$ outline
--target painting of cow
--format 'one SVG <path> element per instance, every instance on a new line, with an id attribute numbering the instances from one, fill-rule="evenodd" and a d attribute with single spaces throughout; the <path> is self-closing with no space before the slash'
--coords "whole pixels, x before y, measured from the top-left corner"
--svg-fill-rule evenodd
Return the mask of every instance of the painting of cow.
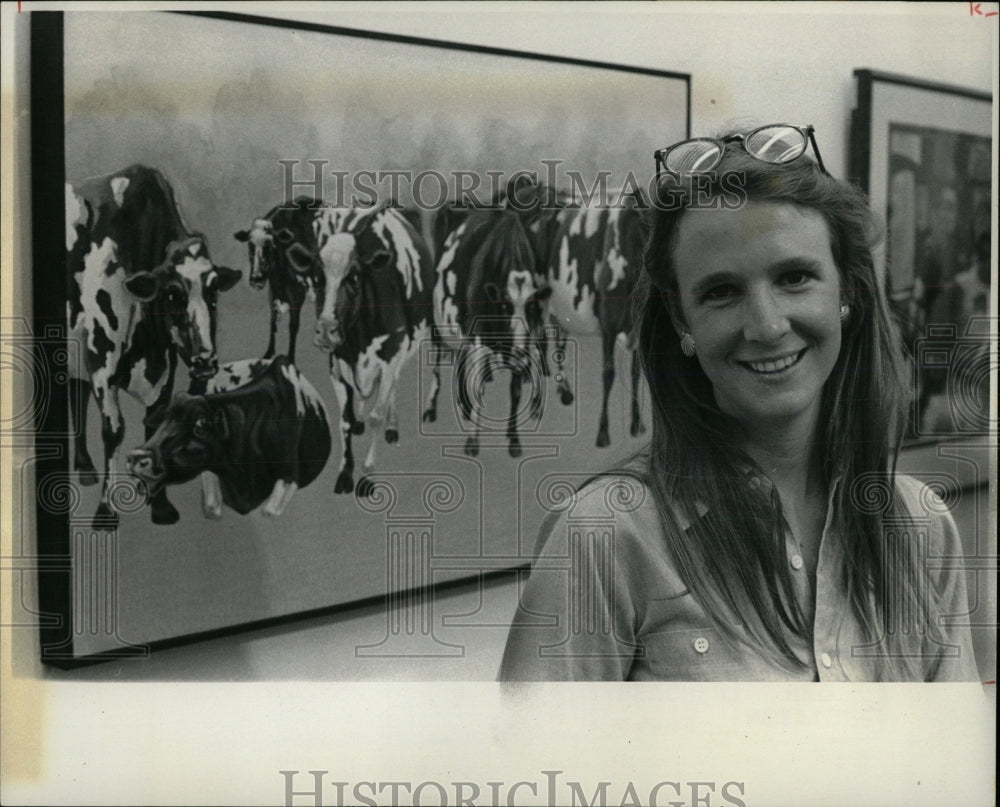
<path id="1" fill-rule="evenodd" d="M 318 200 L 299 196 L 293 203 L 276 206 L 262 217 L 254 219 L 250 229 L 236 232 L 233 237 L 248 246 L 250 267 L 249 283 L 256 290 L 268 286 L 270 315 L 269 338 L 263 357 L 270 358 L 275 354 L 278 321 L 283 315 L 288 314 L 288 342 L 287 355 L 294 362 L 302 308 L 305 300 L 321 294 L 324 277 L 317 252 L 314 248 L 313 222 L 318 208 L 325 206 Z"/>
<path id="2" fill-rule="evenodd" d="M 116 455 L 126 433 L 118 396 L 123 389 L 146 406 L 146 437 L 150 436 L 173 391 L 178 355 L 189 366 L 191 379 L 204 379 L 217 372 L 216 337 L 218 295 L 236 285 L 242 273 L 212 263 L 204 237 L 187 229 L 167 180 L 157 170 L 135 164 L 123 170 L 66 187 L 66 232 L 70 349 L 79 349 L 82 361 L 71 361 L 69 366 L 82 369 L 70 383 L 70 395 L 76 399 L 73 410 L 81 414 L 74 451 L 76 469 L 83 484 L 94 484 L 99 480 L 86 444 L 87 402 L 92 391 L 100 411 L 105 461 L 101 497 L 94 519 L 94 528 L 116 528 L 118 519 L 107 498 Z M 152 520 L 161 524 L 177 522 L 179 515 L 162 490 L 152 501 Z"/>
<path id="3" fill-rule="evenodd" d="M 431 331 L 434 269 L 425 241 L 396 208 L 385 206 L 368 209 L 330 207 L 319 210 L 314 222 L 314 240 L 308 245 L 318 252 L 324 272 L 324 292 L 313 344 L 329 354 L 330 373 L 341 413 L 340 426 L 342 457 L 334 492 L 355 492 L 352 436 L 364 433 L 367 424 L 373 431 L 384 427 L 385 442 L 396 443 L 399 437 L 396 397 L 399 374 Z M 373 433 L 356 490 L 358 496 L 367 496 L 372 488 L 368 477 L 376 463 L 376 438 Z"/>
<path id="4" fill-rule="evenodd" d="M 206 395 L 175 394 L 155 434 L 128 455 L 128 470 L 141 479 L 152 497 L 168 485 L 183 483 L 203 475 L 203 508 L 207 517 L 220 517 L 222 503 L 243 515 L 259 508 L 265 516 L 280 516 L 297 490 L 306 487 L 320 475 L 330 455 L 331 438 L 326 408 L 315 389 L 286 356 L 273 359 L 241 361 L 226 365 L 208 382 Z"/>
<path id="5" fill-rule="evenodd" d="M 600 335 L 602 343 L 603 392 L 596 445 L 603 448 L 610 444 L 608 424 L 608 401 L 615 377 L 615 345 L 622 341 L 631 355 L 631 410 L 630 433 L 633 438 L 645 432 L 639 402 L 640 368 L 634 345 L 631 297 L 641 272 L 643 238 L 640 206 L 634 198 L 618 206 L 566 208 L 557 214 L 558 227 L 552 240 L 546 284 L 551 291 L 548 314 L 560 329 L 560 341 L 564 346 L 566 333 L 582 335 Z M 574 395 L 561 362 L 557 362 L 555 377 L 563 404 L 573 403 Z M 565 349 L 556 349 L 555 356 L 565 356 Z"/>
<path id="6" fill-rule="evenodd" d="M 428 423 L 436 420 L 440 382 L 439 359 L 449 342 L 458 343 L 458 357 L 455 380 L 461 416 L 473 426 L 465 443 L 465 453 L 477 456 L 483 419 L 482 386 L 500 369 L 510 370 L 510 414 L 507 420 L 508 451 L 514 458 L 521 454 L 518 426 L 523 382 L 529 380 L 528 420 L 536 422 L 542 417 L 544 390 L 542 383 L 530 383 L 532 366 L 541 367 L 538 336 L 543 324 L 543 304 L 548 291 L 536 285 L 536 260 L 532 244 L 518 214 L 504 205 L 471 210 L 463 222 L 446 238 L 438 265 L 434 292 L 435 342 L 433 379 L 423 417 Z"/>

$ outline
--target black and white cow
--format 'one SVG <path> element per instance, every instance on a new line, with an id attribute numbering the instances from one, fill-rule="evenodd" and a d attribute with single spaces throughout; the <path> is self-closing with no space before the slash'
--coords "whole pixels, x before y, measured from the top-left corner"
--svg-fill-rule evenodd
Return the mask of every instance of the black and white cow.
<path id="1" fill-rule="evenodd" d="M 549 315 L 560 328 L 559 345 L 555 355 L 564 356 L 565 334 L 600 335 L 602 340 L 603 366 L 603 396 L 596 445 L 603 448 L 610 444 L 608 425 L 608 402 L 615 376 L 615 344 L 622 340 L 632 356 L 631 373 L 632 392 L 630 433 L 634 437 L 644 432 L 639 403 L 640 365 L 635 351 L 631 297 L 641 272 L 643 240 L 640 206 L 629 201 L 619 206 L 564 209 L 557 214 L 558 229 L 553 240 L 548 267 Z M 557 361 L 556 379 L 562 402 L 569 405 L 574 398 L 561 361 Z"/>
<path id="2" fill-rule="evenodd" d="M 399 375 L 408 361 L 416 354 L 424 337 L 429 336 L 432 322 L 433 265 L 425 242 L 398 209 L 385 206 L 373 209 L 325 208 L 318 211 L 314 222 L 315 242 L 325 275 L 323 300 L 317 323 L 314 345 L 330 353 L 330 373 L 341 411 L 340 425 L 343 453 L 334 492 L 347 493 L 355 490 L 352 435 L 364 433 L 366 423 L 374 429 L 384 426 L 386 442 L 397 443 L 399 436 L 395 401 Z M 374 469 L 376 458 L 376 440 L 373 434 L 363 468 L 366 476 Z M 356 496 L 367 496 L 373 487 L 364 475 L 357 483 Z"/>
<path id="3" fill-rule="evenodd" d="M 86 444 L 86 406 L 91 390 L 100 409 L 105 457 L 103 488 L 94 523 L 96 528 L 115 528 L 118 519 L 108 501 L 115 456 L 126 431 L 119 403 L 119 390 L 127 391 L 146 406 L 146 437 L 150 435 L 173 390 L 178 355 L 188 364 L 192 379 L 204 379 L 217 371 L 215 340 L 217 296 L 237 283 L 242 273 L 212 264 L 204 236 L 187 231 L 169 184 L 157 170 L 137 165 L 109 175 L 66 186 L 67 268 L 70 292 L 68 308 L 71 349 L 79 349 L 83 361 L 70 361 L 70 367 L 83 369 L 70 383 L 70 394 L 76 399 L 72 410 L 82 413 L 75 448 L 75 467 L 85 485 L 99 481 Z M 162 492 L 152 500 L 152 516 L 155 523 L 174 523 L 180 516 Z"/>
<path id="4" fill-rule="evenodd" d="M 477 456 L 484 413 L 482 403 L 483 384 L 501 367 L 510 371 L 510 414 L 506 422 L 510 456 L 522 454 L 518 432 L 522 385 L 531 376 L 532 366 L 541 367 L 538 336 L 543 323 L 543 302 L 548 291 L 536 285 L 536 260 L 531 241 L 517 212 L 501 206 L 471 210 L 465 220 L 446 238 L 437 267 L 437 280 L 434 291 L 435 328 L 434 333 L 435 356 L 433 380 L 423 417 L 428 422 L 436 420 L 440 388 L 439 359 L 450 343 L 458 343 L 455 381 L 461 416 L 472 424 L 473 430 L 466 442 L 465 452 Z M 544 386 L 536 381 L 531 387 L 527 410 L 529 422 L 541 419 L 544 396 Z"/>
<path id="5" fill-rule="evenodd" d="M 186 482 L 203 475 L 203 508 L 207 516 L 219 517 L 222 502 L 242 515 L 261 507 L 262 514 L 276 517 L 284 511 L 295 492 L 313 482 L 321 473 L 329 457 L 332 443 L 326 409 L 316 390 L 285 355 L 273 359 L 238 362 L 224 366 L 208 384 L 208 392 L 203 395 L 175 394 L 160 425 L 147 441 L 128 455 L 128 469 L 145 483 L 151 496 L 169 485 Z"/>
<path id="6" fill-rule="evenodd" d="M 249 230 L 241 230 L 233 235 L 237 240 L 248 245 L 250 266 L 249 281 L 252 287 L 260 289 L 267 285 L 269 292 L 270 321 L 269 338 L 264 358 L 271 358 L 275 352 L 277 324 L 280 317 L 287 312 L 289 319 L 287 354 L 294 363 L 302 307 L 306 298 L 321 294 L 324 277 L 315 243 L 313 224 L 318 209 L 325 205 L 318 200 L 300 196 L 290 205 L 280 205 L 273 208 L 263 217 L 255 219 Z"/>

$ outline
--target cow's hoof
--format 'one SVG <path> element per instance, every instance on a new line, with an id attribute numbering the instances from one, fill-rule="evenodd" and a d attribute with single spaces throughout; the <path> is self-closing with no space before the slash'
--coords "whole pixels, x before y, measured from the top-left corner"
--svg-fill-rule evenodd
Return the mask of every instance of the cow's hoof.
<path id="1" fill-rule="evenodd" d="M 422 417 L 422 421 L 426 423 L 432 423 L 436 421 L 436 410 L 432 409 L 428 409 L 423 412 Z"/>
<path id="2" fill-rule="evenodd" d="M 362 435 L 365 430 L 365 424 L 361 421 L 353 421 L 351 428 L 353 435 Z"/>
<path id="3" fill-rule="evenodd" d="M 168 525 L 176 523 L 180 520 L 180 514 L 176 509 L 169 501 L 157 502 L 154 501 L 151 505 L 151 519 L 154 524 L 161 525 Z"/>
<path id="4" fill-rule="evenodd" d="M 354 483 L 351 474 L 342 472 L 338 477 L 335 483 L 335 494 L 348 494 L 354 491 Z"/>
<path id="5" fill-rule="evenodd" d="M 569 405 L 573 403 L 574 399 L 574 395 L 570 389 L 566 388 L 561 388 L 560 391 L 560 400 L 563 405 Z"/>
<path id="6" fill-rule="evenodd" d="M 479 450 L 479 445 L 478 441 L 470 437 L 466 441 L 464 450 L 466 455 L 471 456 L 478 456 Z"/>
<path id="7" fill-rule="evenodd" d="M 358 481 L 355 490 L 355 496 L 358 498 L 368 498 L 374 491 L 375 485 L 367 476 L 363 476 Z"/>
<path id="8" fill-rule="evenodd" d="M 104 531 L 117 530 L 119 523 L 119 516 L 105 504 L 101 502 L 98 506 L 92 522 L 92 528 L 97 531 Z"/>
<path id="9" fill-rule="evenodd" d="M 522 454 L 522 449 L 520 443 L 517 441 L 511 441 L 509 445 L 509 455 L 512 457 L 520 457 Z"/>
<path id="10" fill-rule="evenodd" d="M 641 421 L 632 422 L 630 430 L 631 436 L 635 437 L 645 433 L 646 429 L 644 425 Z"/>
<path id="11" fill-rule="evenodd" d="M 604 448 L 610 446 L 610 440 L 609 436 L 607 432 L 602 430 L 597 436 L 596 445 L 599 448 Z"/>
<path id="12" fill-rule="evenodd" d="M 399 439 L 399 433 L 397 429 L 386 429 L 385 434 L 385 439 L 388 444 L 394 444 L 398 443 Z"/>
<path id="13" fill-rule="evenodd" d="M 208 519 L 214 520 L 218 520 L 222 518 L 222 507 L 215 505 L 211 506 L 203 504 L 202 507 L 203 516 Z"/>

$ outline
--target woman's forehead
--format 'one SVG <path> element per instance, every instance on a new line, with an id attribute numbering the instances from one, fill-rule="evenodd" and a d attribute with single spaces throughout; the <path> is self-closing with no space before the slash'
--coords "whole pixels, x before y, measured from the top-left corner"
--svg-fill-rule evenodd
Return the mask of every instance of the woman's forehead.
<path id="1" fill-rule="evenodd" d="M 688 274 L 725 268 L 731 270 L 778 262 L 792 257 L 832 263 L 829 226 L 819 212 L 785 202 L 749 202 L 736 209 L 688 210 L 679 223 L 673 247 L 673 261 L 679 279 Z"/>

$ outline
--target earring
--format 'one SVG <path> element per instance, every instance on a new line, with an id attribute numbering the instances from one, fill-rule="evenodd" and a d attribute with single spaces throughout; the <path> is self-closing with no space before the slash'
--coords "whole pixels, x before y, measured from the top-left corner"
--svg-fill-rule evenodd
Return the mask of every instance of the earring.
<path id="1" fill-rule="evenodd" d="M 849 317 L 850 313 L 850 306 L 846 304 L 841 304 L 839 311 L 840 315 L 840 320 L 842 324 L 846 323 Z"/>
<path id="2" fill-rule="evenodd" d="M 696 351 L 693 337 L 688 331 L 681 334 L 680 344 L 682 352 L 686 357 L 693 357 Z"/>

